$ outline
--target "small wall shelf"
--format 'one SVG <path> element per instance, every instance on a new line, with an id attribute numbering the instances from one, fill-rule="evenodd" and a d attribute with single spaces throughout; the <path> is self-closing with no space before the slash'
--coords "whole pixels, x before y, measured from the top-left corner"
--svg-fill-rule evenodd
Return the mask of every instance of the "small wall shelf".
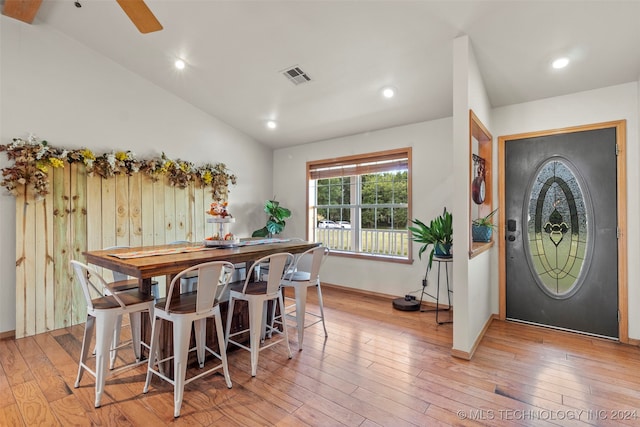
<path id="1" fill-rule="evenodd" d="M 493 211 L 492 166 L 492 143 L 493 139 L 491 134 L 473 112 L 469 109 L 469 129 L 470 171 L 469 175 L 470 179 L 470 210 L 469 214 L 470 222 L 469 226 L 471 230 L 471 221 L 476 218 L 484 217 Z M 470 229 L 469 236 L 469 259 L 491 248 L 494 243 L 493 235 L 490 242 L 473 242 Z"/>

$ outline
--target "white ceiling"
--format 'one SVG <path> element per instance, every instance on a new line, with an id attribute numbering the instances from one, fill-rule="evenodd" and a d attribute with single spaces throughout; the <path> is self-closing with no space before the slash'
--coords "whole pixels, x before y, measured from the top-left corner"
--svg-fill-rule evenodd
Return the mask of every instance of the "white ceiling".
<path id="1" fill-rule="evenodd" d="M 287 0 L 234 1 L 145 0 L 164 27 L 163 31 L 142 35 L 137 30 L 114 0 L 79 0 L 83 6 L 77 9 L 72 1 L 45 0 L 33 25 L 49 25 L 103 54 L 150 81 L 273 148 L 283 147 L 410 123 L 452 116 L 452 47 L 455 37 L 469 35 L 493 107 L 501 106 L 634 81 L 640 78 L 640 1 L 320 1 Z M 313 80 L 295 87 L 279 71 L 298 64 Z M 552 70 L 548 64 L 558 54 L 572 58 L 570 66 L 563 71 Z M 397 88 L 397 97 L 384 101 L 378 91 L 387 84 Z M 174 69 L 172 63 L 179 56 L 189 65 L 181 73 Z M 265 128 L 267 119 L 275 119 L 280 125 L 275 131 Z"/>

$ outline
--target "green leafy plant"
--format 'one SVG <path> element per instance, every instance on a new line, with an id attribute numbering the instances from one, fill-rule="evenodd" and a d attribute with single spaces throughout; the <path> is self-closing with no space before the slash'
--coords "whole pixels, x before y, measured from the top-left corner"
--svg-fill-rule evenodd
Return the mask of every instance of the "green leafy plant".
<path id="1" fill-rule="evenodd" d="M 266 200 L 264 210 L 269 216 L 266 224 L 263 228 L 256 230 L 252 233 L 252 237 L 265 237 L 275 235 L 281 233 L 285 227 L 286 224 L 285 219 L 291 217 L 291 211 L 288 209 L 280 206 L 278 201 L 272 200 Z"/>
<path id="2" fill-rule="evenodd" d="M 493 217 L 498 210 L 497 208 L 491 212 L 483 217 L 472 220 L 472 240 L 475 242 L 490 242 L 492 237 L 493 231 L 497 226 L 493 223 Z"/>
<path id="3" fill-rule="evenodd" d="M 489 227 L 495 230 L 496 226 L 493 222 L 493 217 L 499 209 L 497 208 L 485 216 L 483 217 L 472 220 L 472 224 L 475 226 L 480 226 Z"/>
<path id="4" fill-rule="evenodd" d="M 431 268 L 433 257 L 436 252 L 445 256 L 450 255 L 451 247 L 453 243 L 453 231 L 452 214 L 447 211 L 445 207 L 442 215 L 432 219 L 428 225 L 417 219 L 411 220 L 415 225 L 407 228 L 412 232 L 412 240 L 423 244 L 420 248 L 418 253 L 420 260 L 423 253 L 431 246 L 431 250 L 428 263 L 428 269 Z"/>

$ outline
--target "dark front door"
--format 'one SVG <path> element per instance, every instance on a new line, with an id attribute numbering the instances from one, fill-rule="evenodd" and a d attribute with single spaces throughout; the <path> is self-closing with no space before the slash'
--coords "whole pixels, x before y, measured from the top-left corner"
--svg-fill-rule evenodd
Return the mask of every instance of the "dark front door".
<path id="1" fill-rule="evenodd" d="M 612 338 L 618 338 L 618 293 L 616 128 L 591 130 L 505 141 L 505 145 L 506 293 L 506 314 L 509 319 Z"/>

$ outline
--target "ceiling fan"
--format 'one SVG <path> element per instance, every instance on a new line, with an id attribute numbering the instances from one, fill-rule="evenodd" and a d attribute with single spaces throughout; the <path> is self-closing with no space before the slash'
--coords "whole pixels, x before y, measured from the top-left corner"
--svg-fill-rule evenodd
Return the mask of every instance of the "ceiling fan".
<path id="1" fill-rule="evenodd" d="M 162 26 L 145 3 L 143 0 L 116 0 L 120 6 L 141 33 L 147 33 L 162 30 Z M 9 17 L 31 24 L 33 21 L 43 0 L 4 0 L 4 4 L 2 14 Z"/>

